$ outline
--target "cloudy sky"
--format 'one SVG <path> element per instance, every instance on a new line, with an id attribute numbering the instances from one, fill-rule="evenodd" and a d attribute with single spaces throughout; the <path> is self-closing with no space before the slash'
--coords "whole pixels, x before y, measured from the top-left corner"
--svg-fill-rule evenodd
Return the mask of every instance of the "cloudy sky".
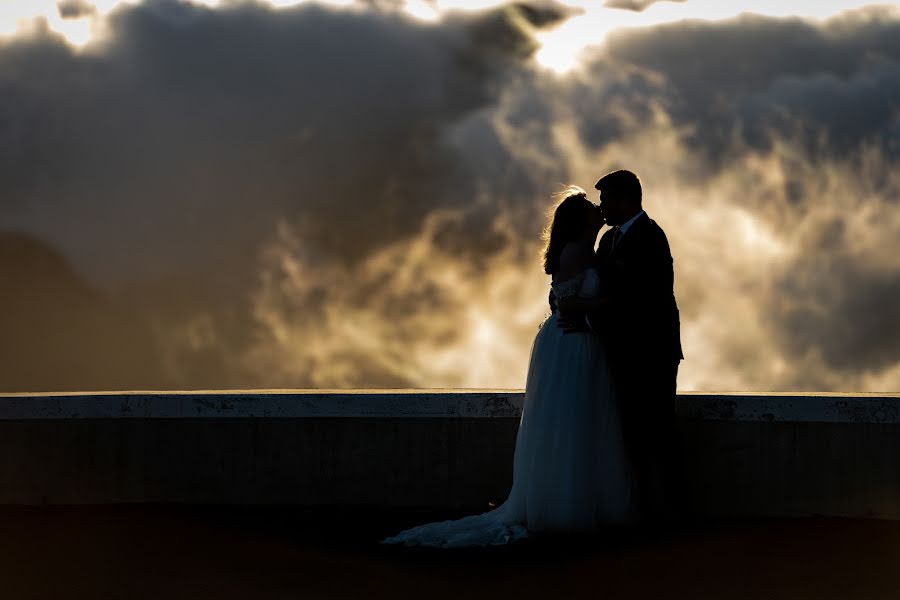
<path id="1" fill-rule="evenodd" d="M 553 193 L 570 183 L 590 188 L 600 175 L 623 166 L 642 176 L 646 210 L 667 232 L 673 253 L 686 359 L 678 376 L 681 390 L 900 391 L 900 7 L 859 2 L 567 1 L 349 0 L 325 2 L 4 0 L 0 7 L 0 326 L 0 390 L 304 387 L 523 387 L 531 341 L 547 311 L 548 282 L 539 265 L 540 236 Z"/>

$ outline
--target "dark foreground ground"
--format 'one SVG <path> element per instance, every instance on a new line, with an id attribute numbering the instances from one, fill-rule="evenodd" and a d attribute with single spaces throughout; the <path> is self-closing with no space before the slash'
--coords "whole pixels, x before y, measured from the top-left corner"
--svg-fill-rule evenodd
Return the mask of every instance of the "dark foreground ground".
<path id="1" fill-rule="evenodd" d="M 0 507 L 0 598 L 156 599 L 385 598 L 582 598 L 817 598 L 900 598 L 900 522 L 834 519 L 738 520 L 707 522 L 679 530 L 611 532 L 581 538 L 533 538 L 512 546 L 467 550 L 430 550 L 378 545 L 377 540 L 402 528 L 430 520 L 458 517 L 463 513 L 406 510 L 127 506 L 109 507 Z"/>

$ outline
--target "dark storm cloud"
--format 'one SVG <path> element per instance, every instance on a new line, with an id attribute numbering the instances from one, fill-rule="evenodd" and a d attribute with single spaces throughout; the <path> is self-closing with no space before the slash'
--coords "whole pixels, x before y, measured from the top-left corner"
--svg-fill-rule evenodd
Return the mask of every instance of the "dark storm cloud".
<path id="1" fill-rule="evenodd" d="M 805 206 L 804 215 L 797 214 L 779 227 L 781 234 L 796 242 L 799 252 L 774 273 L 773 287 L 762 303 L 772 336 L 792 360 L 815 355 L 830 374 L 871 374 L 900 364 L 900 221 L 896 217 L 900 192 L 900 179 L 896 174 L 896 159 L 890 160 L 871 148 L 841 164 L 822 164 L 819 170 L 811 161 L 795 180 L 794 193 Z M 798 369 L 789 375 L 794 385 L 810 389 L 820 374 L 812 369 Z"/>
<path id="2" fill-rule="evenodd" d="M 792 266 L 792 272 L 779 281 L 774 304 L 778 309 L 778 329 L 789 355 L 803 354 L 812 351 L 819 352 L 829 368 L 845 371 L 877 371 L 900 362 L 900 343 L 897 338 L 900 327 L 900 273 L 869 267 L 838 251 L 837 256 L 829 247 L 818 254 L 812 254 Z"/>
<path id="3" fill-rule="evenodd" d="M 457 14 L 438 25 L 423 25 L 392 13 L 331 10 L 312 4 L 277 11 L 258 4 L 236 4 L 217 9 L 168 0 L 118 8 L 108 19 L 106 39 L 77 53 L 45 30 L 0 46 L 0 222 L 3 228 L 24 228 L 60 248 L 96 286 L 129 294 L 148 318 L 168 323 L 214 317 L 218 348 L 241 346 L 252 334 L 248 293 L 258 281 L 257 252 L 281 220 L 293 224 L 312 263 L 354 265 L 381 248 L 418 234 L 425 216 L 442 207 L 474 211 L 456 233 L 468 236 L 461 246 L 491 253 L 499 247 L 487 218 L 477 216 L 475 183 L 465 175 L 462 157 L 444 138 L 447 126 L 493 101 L 502 83 L 535 48 L 530 29 L 562 17 L 549 4 L 537 9 L 522 5 L 471 15 Z M 199 351 L 178 361 L 189 382 L 215 380 L 226 367 Z M 189 360 L 210 363 L 190 375 Z M 75 4 L 65 2 L 59 9 L 74 16 Z M 443 234 L 437 243 L 451 244 Z"/>
<path id="4" fill-rule="evenodd" d="M 517 54 L 533 47 L 515 23 L 529 15 L 509 9 L 467 21 L 461 18 L 442 27 L 425 27 L 388 15 L 333 12 L 313 5 L 277 12 L 249 4 L 218 10 L 165 1 L 120 10 L 111 20 L 113 34 L 105 46 L 77 55 L 49 36 L 13 44 L 0 54 L 0 76 L 5 84 L 0 113 L 7 122 L 2 185 L 6 203 L 76 205 L 80 214 L 96 218 L 73 232 L 56 229 L 54 237 L 72 232 L 82 244 L 90 230 L 111 219 L 127 225 L 117 231 L 98 231 L 99 237 L 120 235 L 151 249 L 161 271 L 194 256 L 201 264 L 228 239 L 228 246 L 243 249 L 270 228 L 272 215 L 296 218 L 314 214 L 316 223 L 303 233 L 327 254 L 344 253 L 348 259 L 414 230 L 425 213 L 444 203 L 465 202 L 471 192 L 455 171 L 457 158 L 440 140 L 444 126 L 492 100 L 499 74 Z M 143 212 L 139 222 L 126 218 L 137 205 Z M 76 252 L 71 238 L 62 242 Z M 159 248 L 161 233 L 169 240 Z"/>
<path id="5" fill-rule="evenodd" d="M 688 0 L 607 0 L 604 4 L 605 7 L 641 12 L 645 10 L 650 6 L 659 2 L 664 1 L 680 3 L 686 2 Z"/>
<path id="6" fill-rule="evenodd" d="M 56 3 L 60 16 L 65 19 L 75 19 L 95 15 L 97 11 L 96 7 L 91 3 L 86 0 L 62 0 Z"/>
<path id="7" fill-rule="evenodd" d="M 0 303 L 0 328 L 3 332 L 3 365 L 1 369 L 3 390 L 114 389 L 157 386 L 161 371 L 160 358 L 150 325 L 120 303 L 115 302 L 94 290 L 58 252 L 33 236 L 16 232 L 0 232 L 0 272 L 3 276 L 3 295 Z"/>
<path id="8" fill-rule="evenodd" d="M 712 163 L 731 155 L 736 138 L 753 148 L 768 149 L 776 138 L 797 137 L 805 143 L 807 152 L 843 153 L 866 137 L 896 152 L 896 116 L 900 65 L 900 24 L 893 9 L 874 7 L 832 18 L 822 25 L 801 19 L 780 19 L 747 15 L 725 22 L 688 21 L 612 35 L 607 54 L 597 68 L 640 68 L 661 76 L 666 84 L 659 97 L 676 125 L 690 125 L 685 140 L 693 150 L 704 153 Z"/>

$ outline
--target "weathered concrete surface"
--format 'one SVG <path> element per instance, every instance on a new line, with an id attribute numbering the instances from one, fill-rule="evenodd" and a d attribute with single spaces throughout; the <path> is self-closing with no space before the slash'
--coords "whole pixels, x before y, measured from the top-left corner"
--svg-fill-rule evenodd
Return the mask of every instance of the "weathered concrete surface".
<path id="1" fill-rule="evenodd" d="M 190 503 L 262 503 L 456 507 L 484 507 L 488 501 L 504 499 L 511 485 L 512 459 L 523 397 L 519 391 L 210 392 L 0 395 L 0 504 L 77 504 L 133 502 Z M 693 504 L 700 513 L 738 515 L 813 515 L 900 517 L 900 395 L 687 394 L 679 396 L 677 408 L 687 447 L 687 478 Z"/>
<path id="2" fill-rule="evenodd" d="M 525 395 L 521 390 L 421 390 L 245 390 L 163 392 L 151 391 L 0 394 L 0 420 L 130 418 L 309 418 L 315 417 L 474 418 L 520 417 Z M 677 398 L 676 410 L 679 416 L 689 419 L 738 421 L 900 424 L 900 394 L 853 394 L 819 393 L 815 394 L 759 393 L 726 394 L 684 393 Z"/>
<path id="3" fill-rule="evenodd" d="M 677 400 L 677 412 L 679 416 L 693 420 L 705 420 L 822 423 L 865 423 L 900 424 L 900 394 L 849 394 L 827 393 L 806 394 L 788 393 L 723 394 L 689 393 L 680 395 Z"/>
<path id="4" fill-rule="evenodd" d="M 277 390 L 154 392 L 150 391 L 24 394 L 0 394 L 0 420 L 96 418 L 261 418 L 370 417 L 433 418 L 437 417 L 468 418 L 520 417 L 524 394 L 517 390 L 435 390 Z"/>

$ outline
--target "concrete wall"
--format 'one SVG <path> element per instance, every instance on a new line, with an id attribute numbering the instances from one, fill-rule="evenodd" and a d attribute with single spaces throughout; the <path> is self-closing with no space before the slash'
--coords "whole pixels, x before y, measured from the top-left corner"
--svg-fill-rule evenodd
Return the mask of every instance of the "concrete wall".
<path id="1" fill-rule="evenodd" d="M 141 502 L 343 504 L 485 508 L 488 501 L 503 501 L 511 484 L 512 458 L 523 398 L 520 391 L 341 391 L 155 392 L 0 395 L 0 504 Z M 900 395 L 682 394 L 676 407 L 687 444 L 688 484 L 694 507 L 707 514 L 756 515 L 831 515 L 900 518 Z"/>

